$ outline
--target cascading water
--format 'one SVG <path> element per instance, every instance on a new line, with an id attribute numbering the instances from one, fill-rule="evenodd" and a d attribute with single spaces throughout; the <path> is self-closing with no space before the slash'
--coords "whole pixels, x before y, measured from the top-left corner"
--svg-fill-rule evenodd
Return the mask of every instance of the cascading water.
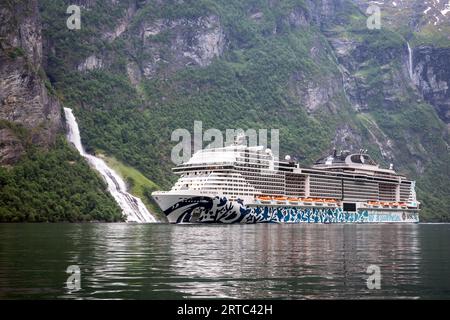
<path id="1" fill-rule="evenodd" d="M 409 75 L 412 81 L 414 81 L 413 66 L 413 52 L 410 46 L 409 42 L 407 42 L 409 58 L 409 66 L 408 64 Z"/>
<path id="2" fill-rule="evenodd" d="M 153 215 L 148 210 L 140 199 L 131 195 L 127 191 L 126 185 L 122 178 L 113 170 L 107 166 L 107 165 L 103 160 L 96 157 L 85 152 L 82 144 L 78 125 L 71 109 L 69 108 L 64 108 L 65 115 L 68 126 L 68 131 L 67 138 L 76 148 L 83 157 L 88 161 L 90 165 L 100 173 L 106 181 L 108 186 L 108 190 L 121 208 L 128 222 L 148 223 L 157 222 Z"/>

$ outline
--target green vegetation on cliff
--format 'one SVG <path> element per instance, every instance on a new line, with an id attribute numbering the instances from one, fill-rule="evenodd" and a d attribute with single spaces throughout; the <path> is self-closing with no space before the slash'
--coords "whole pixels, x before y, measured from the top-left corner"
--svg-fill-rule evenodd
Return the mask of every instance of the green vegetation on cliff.
<path id="1" fill-rule="evenodd" d="M 0 222 L 55 222 L 104 221 L 111 222 L 124 220 L 120 209 L 106 191 L 106 186 L 102 179 L 92 171 L 76 150 L 68 145 L 64 137 L 59 137 L 56 146 L 49 151 L 46 151 L 30 148 L 26 155 L 18 164 L 11 168 L 0 167 Z"/>
<path id="2" fill-rule="evenodd" d="M 163 188 L 168 188 L 176 177 L 170 171 L 171 132 L 179 127 L 192 131 L 194 120 L 202 120 L 204 129 L 249 128 L 280 129 L 281 152 L 290 154 L 308 165 L 334 146 L 341 148 L 369 148 L 384 166 L 393 160 L 399 171 L 418 180 L 419 198 L 424 200 L 423 216 L 428 220 L 445 219 L 450 210 L 448 168 L 449 159 L 444 135 L 445 127 L 431 106 L 419 100 L 404 69 L 406 46 L 404 38 L 394 31 L 367 30 L 364 16 L 347 0 L 336 12 L 320 22 L 315 22 L 304 1 L 280 1 L 274 8 L 268 1 L 205 0 L 201 1 L 167 1 L 156 4 L 141 2 L 125 33 L 113 41 L 106 40 L 104 34 L 112 31 L 116 22 L 125 16 L 127 0 L 114 10 L 110 22 L 103 23 L 110 13 L 105 9 L 106 1 L 97 1 L 89 10 L 83 11 L 83 27 L 79 33 L 65 29 L 65 16 L 60 13 L 69 2 L 42 1 L 44 32 L 55 50 L 49 52 L 47 73 L 65 105 L 73 108 L 79 121 L 83 142 L 90 151 L 99 150 L 136 169 Z M 222 53 L 201 67 L 189 65 L 178 66 L 184 61 L 181 53 L 174 50 L 175 40 L 188 43 L 194 48 L 199 25 L 197 18 L 218 15 L 226 40 Z M 101 57 L 106 65 L 95 70 L 78 72 L 76 66 L 91 54 Z M 156 35 L 144 37 L 145 24 L 162 18 L 168 27 Z M 134 63 L 141 77 L 137 84 L 130 80 L 129 64 Z M 358 85 L 344 89 L 343 74 L 350 75 Z M 342 51 L 348 50 L 347 56 L 339 56 L 338 50 L 330 45 L 335 40 L 334 45 L 349 44 Z M 145 76 L 143 70 L 150 65 L 154 73 Z M 349 100 L 350 95 L 361 104 L 357 107 Z M 173 25 L 185 25 L 181 33 Z M 382 152 L 391 152 L 387 157 Z M 155 55 L 160 58 L 156 64 Z"/>

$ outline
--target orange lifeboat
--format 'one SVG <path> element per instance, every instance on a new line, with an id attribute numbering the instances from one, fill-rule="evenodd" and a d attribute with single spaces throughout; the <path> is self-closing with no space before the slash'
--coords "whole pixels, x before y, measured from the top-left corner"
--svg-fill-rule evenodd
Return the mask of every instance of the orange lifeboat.
<path id="1" fill-rule="evenodd" d="M 324 205 L 325 200 L 323 199 L 314 199 L 314 203 L 315 201 L 316 205 L 320 205 L 320 206 Z"/>
<path id="2" fill-rule="evenodd" d="M 267 201 L 271 201 L 272 199 L 272 197 L 268 196 L 259 196 L 258 195 L 257 200 L 267 202 Z"/>
<path id="3" fill-rule="evenodd" d="M 383 205 L 379 202 L 375 201 L 370 203 L 373 207 L 380 207 L 378 206 Z"/>
<path id="4" fill-rule="evenodd" d="M 338 202 L 334 199 L 325 199 L 326 204 L 329 206 L 335 206 L 337 203 Z"/>
<path id="5" fill-rule="evenodd" d="M 313 201 L 313 199 L 309 198 L 304 198 L 300 200 L 305 204 L 303 205 L 308 205 L 308 206 L 312 205 Z"/>

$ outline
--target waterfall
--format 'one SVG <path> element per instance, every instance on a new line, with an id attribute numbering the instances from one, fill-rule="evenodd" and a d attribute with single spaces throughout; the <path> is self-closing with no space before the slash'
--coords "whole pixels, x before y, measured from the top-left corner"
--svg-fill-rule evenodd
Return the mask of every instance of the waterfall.
<path id="1" fill-rule="evenodd" d="M 413 70 L 413 52 L 410 46 L 409 42 L 407 42 L 409 58 L 409 66 L 408 64 L 409 75 L 412 81 L 414 82 L 414 80 L 413 75 L 414 77 Z"/>
<path id="2" fill-rule="evenodd" d="M 127 222 L 131 222 L 146 223 L 157 222 L 153 215 L 149 212 L 143 203 L 139 198 L 135 197 L 127 192 L 126 184 L 120 176 L 115 171 L 108 167 L 105 161 L 94 156 L 86 153 L 81 142 L 80 131 L 75 116 L 70 108 L 64 108 L 65 115 L 68 126 L 67 138 L 76 148 L 79 152 L 88 162 L 93 168 L 99 172 L 106 181 L 108 186 L 108 190 L 121 208 L 125 216 Z"/>

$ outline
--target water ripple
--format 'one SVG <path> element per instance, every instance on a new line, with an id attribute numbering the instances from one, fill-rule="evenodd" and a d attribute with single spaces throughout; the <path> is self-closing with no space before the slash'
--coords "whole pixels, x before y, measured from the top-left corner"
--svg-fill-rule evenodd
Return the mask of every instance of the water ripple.
<path id="1" fill-rule="evenodd" d="M 450 298 L 450 229 L 448 225 L 248 225 L 244 226 L 190 225 L 71 224 L 49 225 L 12 225 L 0 225 L 0 298 L 131 299 L 215 298 L 334 299 L 349 298 L 353 299 Z M 372 264 L 380 266 L 382 275 L 382 290 L 369 290 L 366 285 L 367 267 Z M 68 265 L 77 265 L 81 271 L 81 290 L 71 291 L 66 288 Z"/>

